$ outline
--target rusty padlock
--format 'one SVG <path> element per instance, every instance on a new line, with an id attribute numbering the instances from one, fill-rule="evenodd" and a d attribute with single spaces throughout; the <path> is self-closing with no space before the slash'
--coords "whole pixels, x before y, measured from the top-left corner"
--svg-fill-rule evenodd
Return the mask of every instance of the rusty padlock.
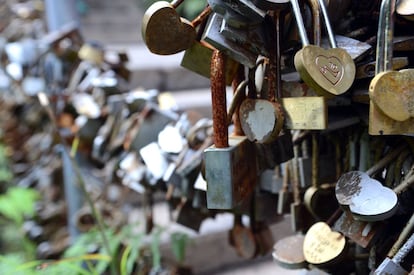
<path id="1" fill-rule="evenodd" d="M 214 146 L 209 148 L 204 151 L 205 163 L 205 176 L 207 183 L 207 205 L 209 209 L 231 209 L 247 198 L 252 192 L 257 181 L 257 169 L 255 161 L 253 161 L 255 154 L 253 143 L 248 140 L 245 136 L 233 136 L 229 137 L 228 130 L 228 124 L 226 106 L 225 80 L 224 71 L 225 57 L 223 53 L 219 51 L 215 51 L 213 55 L 211 71 L 213 120 L 214 138 Z"/>

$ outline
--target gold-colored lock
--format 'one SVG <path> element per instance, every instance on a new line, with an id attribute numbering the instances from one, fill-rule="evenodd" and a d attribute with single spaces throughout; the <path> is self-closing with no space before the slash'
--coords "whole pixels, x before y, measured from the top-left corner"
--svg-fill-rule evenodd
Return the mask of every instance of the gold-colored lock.
<path id="1" fill-rule="evenodd" d="M 343 49 L 337 48 L 335 39 L 329 22 L 329 18 L 323 1 L 319 1 L 320 6 L 329 37 L 329 39 L 332 49 L 324 49 L 315 45 L 310 45 L 306 34 L 306 30 L 303 21 L 298 2 L 299 1 L 291 1 L 302 42 L 303 48 L 295 54 L 294 63 L 297 70 L 300 74 L 303 80 L 320 95 L 330 97 L 343 94 L 350 88 L 353 83 L 355 75 L 355 65 L 350 55 Z"/>
<path id="2" fill-rule="evenodd" d="M 103 63 L 104 59 L 104 51 L 102 46 L 96 43 L 84 43 L 79 50 L 78 55 L 78 57 L 82 60 L 90 62 L 99 65 Z"/>
<path id="3" fill-rule="evenodd" d="M 370 102 L 369 125 L 369 134 L 375 135 L 414 134 L 414 91 L 412 88 L 414 85 L 414 69 L 408 69 L 397 71 L 392 71 L 392 59 L 393 45 L 392 41 L 393 35 L 393 19 L 395 7 L 395 1 L 387 0 L 383 0 L 381 7 L 377 39 L 376 75 L 371 81 L 369 89 Z"/>

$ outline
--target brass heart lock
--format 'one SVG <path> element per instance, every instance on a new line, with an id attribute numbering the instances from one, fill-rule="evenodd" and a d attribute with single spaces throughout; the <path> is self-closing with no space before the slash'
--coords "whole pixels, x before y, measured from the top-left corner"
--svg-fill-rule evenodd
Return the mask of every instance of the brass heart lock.
<path id="1" fill-rule="evenodd" d="M 333 263 L 341 258 L 345 254 L 346 248 L 346 240 L 344 235 L 339 232 L 332 230 L 331 226 L 335 220 L 339 217 L 342 212 L 339 208 L 326 222 L 318 222 L 311 226 L 307 232 L 304 239 L 303 246 L 303 253 L 305 258 L 308 263 L 315 265 L 328 265 Z"/>
<path id="2" fill-rule="evenodd" d="M 329 38 L 331 49 L 324 49 L 318 46 L 309 44 L 305 28 L 299 6 L 298 0 L 291 1 L 293 10 L 298 26 L 303 48 L 295 54 L 294 62 L 296 70 L 299 72 L 303 80 L 320 95 L 330 97 L 343 94 L 350 88 L 353 83 L 355 75 L 355 65 L 350 55 L 344 50 L 337 47 L 333 32 L 330 25 L 328 15 L 323 1 L 319 1 L 320 7 L 325 23 Z"/>
<path id="3" fill-rule="evenodd" d="M 392 71 L 393 66 L 392 61 L 393 45 L 392 41 L 393 35 L 393 18 L 395 6 L 395 1 L 382 1 L 377 39 L 376 75 L 371 81 L 369 88 L 369 95 L 371 100 L 370 121 L 370 134 L 394 134 L 413 133 L 414 111 L 414 91 L 412 88 L 414 85 L 414 69 L 406 69 L 398 71 Z"/>
<path id="4" fill-rule="evenodd" d="M 158 1 L 151 5 L 146 11 L 143 17 L 142 26 L 142 36 L 149 50 L 155 54 L 164 55 L 169 55 L 177 53 L 187 49 L 196 41 L 196 32 L 195 27 L 207 18 L 207 16 L 211 13 L 211 9 L 208 7 L 202 12 L 198 18 L 191 22 L 184 18 L 180 17 L 176 10 L 179 4 L 183 3 L 183 0 L 178 0 L 171 3 L 164 1 Z"/>

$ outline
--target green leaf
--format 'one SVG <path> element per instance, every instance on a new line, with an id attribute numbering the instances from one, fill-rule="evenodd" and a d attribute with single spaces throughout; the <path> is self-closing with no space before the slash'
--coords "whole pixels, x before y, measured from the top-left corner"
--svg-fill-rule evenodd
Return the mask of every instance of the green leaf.
<path id="1" fill-rule="evenodd" d="M 160 243 L 160 238 L 162 231 L 162 229 L 160 228 L 156 228 L 158 229 L 155 229 L 152 235 L 151 249 L 153 262 L 153 266 L 152 264 L 153 269 L 157 270 L 161 268 L 161 262 Z"/>
<path id="2" fill-rule="evenodd" d="M 22 224 L 25 217 L 32 217 L 35 212 L 35 202 L 39 197 L 39 193 L 33 189 L 29 189 L 17 187 L 11 187 L 5 194 L 0 196 L 0 214 L 1 214 L 15 222 L 18 225 Z"/>
<path id="3" fill-rule="evenodd" d="M 36 273 L 32 270 L 28 269 L 24 270 L 19 270 L 19 269 L 24 263 L 24 259 L 21 255 L 15 254 L 9 254 L 5 256 L 0 255 L 0 274 L 4 274 L 23 275 L 35 275 Z"/>
<path id="4" fill-rule="evenodd" d="M 122 255 L 121 261 L 120 264 L 120 271 L 121 275 L 128 275 L 129 273 L 127 271 L 127 261 L 131 251 L 131 246 L 127 246 L 124 251 Z"/>
<path id="5" fill-rule="evenodd" d="M 186 234 L 177 232 L 176 232 L 171 235 L 171 243 L 172 251 L 177 261 L 182 264 L 185 260 L 187 244 L 188 244 L 189 238 Z"/>

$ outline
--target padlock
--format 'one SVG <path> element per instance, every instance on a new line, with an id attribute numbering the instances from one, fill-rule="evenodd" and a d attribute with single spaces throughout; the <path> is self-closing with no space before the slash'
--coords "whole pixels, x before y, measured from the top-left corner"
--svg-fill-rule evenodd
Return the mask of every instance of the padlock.
<path id="1" fill-rule="evenodd" d="M 267 169 L 263 171 L 260 175 L 259 183 L 261 190 L 272 193 L 273 194 L 278 194 L 282 187 L 283 183 L 283 176 L 281 172 L 282 168 L 282 164 L 281 164 L 274 166 L 274 169 Z"/>
<path id="2" fill-rule="evenodd" d="M 145 108 L 140 113 L 136 114 L 137 121 L 134 127 L 130 129 L 127 140 L 124 142 L 124 146 L 132 150 L 138 151 L 143 147 L 147 145 L 152 142 L 157 141 L 159 132 L 164 129 L 166 125 L 178 119 L 178 115 L 171 111 L 161 110 L 154 104 L 148 102 Z"/>
<path id="3" fill-rule="evenodd" d="M 249 90 L 249 94 L 254 96 L 247 98 L 240 104 L 239 115 L 242 129 L 248 139 L 253 142 L 262 143 L 273 143 L 278 137 L 283 125 L 284 120 L 284 116 L 281 105 L 277 101 L 273 101 L 266 99 L 260 99 L 256 98 L 256 92 Z"/>
<path id="4" fill-rule="evenodd" d="M 266 12 L 258 8 L 249 0 L 232 1 L 230 0 L 208 0 L 209 5 L 212 7 L 213 11 L 223 17 L 224 20 L 231 26 L 237 28 L 245 28 L 254 25 L 256 25 L 263 21 L 266 14 Z"/>
<path id="5" fill-rule="evenodd" d="M 234 247 L 236 251 L 239 256 L 247 259 L 251 259 L 255 257 L 257 247 L 256 246 L 256 241 L 251 229 L 251 228 L 245 226 L 242 221 L 242 215 L 234 214 L 234 221 L 233 228 L 229 232 L 229 241 L 230 245 Z"/>
<path id="6" fill-rule="evenodd" d="M 266 20 L 262 23 L 257 24 L 250 26 L 246 28 L 239 28 L 233 27 L 227 23 L 227 22 L 224 18 L 220 31 L 221 34 L 228 39 L 236 43 L 239 43 L 249 51 L 259 55 L 266 56 L 270 56 L 267 48 L 262 45 L 266 45 Z M 254 36 L 256 38 L 253 40 L 250 38 Z"/>
<path id="7" fill-rule="evenodd" d="M 375 76 L 375 66 L 376 62 L 375 60 L 373 61 L 365 62 L 361 64 L 358 65 L 356 69 L 356 75 L 355 79 L 358 79 L 371 78 Z M 392 62 L 393 70 L 397 70 L 401 69 L 405 67 L 409 64 L 409 61 L 407 57 L 393 57 Z"/>
<path id="8" fill-rule="evenodd" d="M 242 45 L 231 40 L 227 38 L 219 32 L 223 23 L 223 17 L 216 13 L 214 13 L 209 19 L 207 26 L 202 36 L 202 41 L 206 42 L 216 48 L 224 52 L 233 59 L 238 62 L 252 69 L 255 66 L 258 54 L 252 52 L 247 49 Z"/>
<path id="9" fill-rule="evenodd" d="M 210 216 L 209 214 L 201 211 L 199 209 L 193 208 L 191 200 L 187 200 L 179 206 L 177 212 L 178 212 L 176 216 L 175 221 L 179 224 L 198 232 L 203 221 Z"/>
<path id="10" fill-rule="evenodd" d="M 156 185 L 160 179 L 162 179 L 168 167 L 168 161 L 165 154 L 161 149 L 157 143 L 158 142 L 153 142 L 143 147 L 139 151 L 140 155 L 147 168 L 147 171 L 150 173 L 148 181 L 151 185 Z"/>
<path id="11" fill-rule="evenodd" d="M 262 77 L 257 77 L 258 73 L 253 76 L 253 70 L 249 75 L 249 80 L 255 85 L 249 85 L 248 98 L 243 101 L 240 106 L 239 113 L 242 128 L 249 140 L 259 143 L 272 143 L 278 138 L 283 126 L 284 120 L 284 114 L 279 99 L 282 92 L 280 68 L 281 61 L 280 50 L 280 39 L 282 35 L 281 22 L 285 17 L 279 13 L 274 23 L 272 18 L 267 17 L 265 21 L 268 27 L 273 26 L 269 29 L 276 29 L 275 37 L 271 37 L 270 41 L 269 51 L 271 54 L 268 63 L 266 59 L 261 64 L 266 68 Z M 257 92 L 264 96 L 257 100 Z M 255 90 L 255 86 L 262 86 L 260 91 Z M 258 81 L 263 81 L 264 85 L 258 85 Z M 261 79 L 268 79 L 267 83 Z"/>
<path id="12" fill-rule="evenodd" d="M 321 178 L 319 174 L 319 171 L 321 164 L 319 161 L 320 152 L 319 148 L 319 142 L 317 134 L 313 132 L 312 137 L 312 174 L 311 172 L 312 185 L 308 187 L 304 195 L 304 200 L 306 207 L 311 214 L 318 219 L 324 220 L 331 216 L 333 212 L 337 206 L 337 202 L 334 197 L 334 191 L 332 184 L 321 183 Z M 333 158 L 334 160 L 333 162 L 331 157 L 331 163 L 336 163 L 337 159 Z"/>
<path id="13" fill-rule="evenodd" d="M 327 265 L 339 260 L 339 259 L 345 255 L 346 249 L 346 240 L 344 235 L 339 232 L 332 230 L 331 225 L 339 218 L 342 213 L 342 211 L 338 208 L 326 222 L 318 222 L 310 227 L 305 236 L 303 246 L 303 251 L 305 259 L 308 263 L 316 266 L 321 265 Z"/>
<path id="14" fill-rule="evenodd" d="M 280 239 L 274 244 L 273 251 L 272 255 L 274 260 L 282 267 L 289 269 L 302 269 L 307 267 L 307 263 L 304 256 L 303 251 L 304 234 L 297 234 Z"/>
<path id="15" fill-rule="evenodd" d="M 102 45 L 97 42 L 88 42 L 83 44 L 79 50 L 78 55 L 78 56 L 81 60 L 89 62 L 92 64 L 99 66 L 103 63 L 104 59 L 104 50 Z"/>
<path id="16" fill-rule="evenodd" d="M 212 10 L 208 5 L 197 18 L 190 22 L 184 18 L 180 17 L 176 10 L 176 8 L 184 1 L 178 0 L 171 3 L 164 1 L 158 1 L 152 4 L 145 12 L 142 22 L 142 36 L 149 50 L 155 54 L 164 55 L 168 55 L 177 53 L 189 48 L 193 44 L 196 39 L 196 32 L 195 28 L 206 19 Z"/>
<path id="17" fill-rule="evenodd" d="M 288 129 L 299 129 L 318 130 L 325 129 L 327 124 L 327 105 L 325 99 L 322 97 L 304 96 L 287 97 L 284 96 L 281 101 L 285 114 L 285 127 Z M 313 28 L 314 32 L 313 39 L 317 44 L 320 40 L 319 5 L 317 8 L 313 7 Z M 285 17 L 283 10 L 276 10 L 275 19 L 278 31 L 283 33 L 282 25 Z M 281 78 L 277 83 L 281 90 L 284 91 Z M 281 61 L 280 52 L 280 48 L 277 51 L 276 57 Z M 281 66 L 281 62 L 277 61 L 279 67 Z M 282 37 L 278 37 L 277 40 L 280 41 Z M 280 75 L 280 68 L 277 73 Z M 312 0 L 313 4 L 316 1 Z M 281 95 L 286 94 L 282 92 Z"/>
<path id="18" fill-rule="evenodd" d="M 225 85 L 224 73 L 224 54 L 216 50 L 213 55 L 211 71 L 212 95 L 213 112 L 214 146 L 209 148 L 204 151 L 205 163 L 205 176 L 207 183 L 207 204 L 209 209 L 231 209 L 250 196 L 253 190 L 257 180 L 257 169 L 256 164 L 253 160 L 255 156 L 254 145 L 243 136 L 233 136 L 228 138 Z"/>
<path id="19" fill-rule="evenodd" d="M 346 51 L 336 47 L 336 44 L 324 3 L 319 1 L 321 10 L 329 37 L 331 49 L 326 50 L 318 46 L 310 45 L 307 37 L 305 28 L 299 6 L 298 1 L 291 1 L 292 7 L 299 30 L 303 48 L 295 54 L 294 62 L 296 69 L 301 75 L 302 79 L 319 94 L 323 96 L 330 97 L 343 94 L 350 88 L 353 83 L 355 75 L 355 65 L 352 59 Z"/>
<path id="20" fill-rule="evenodd" d="M 414 132 L 413 125 L 414 121 L 412 117 L 413 112 L 412 101 L 413 93 L 411 88 L 414 84 L 414 69 L 407 69 L 399 71 L 392 71 L 392 63 L 393 45 L 391 41 L 393 37 L 394 27 L 393 19 L 395 8 L 395 1 L 382 1 L 381 6 L 377 39 L 376 66 L 376 75 L 371 81 L 369 89 L 370 102 L 369 129 L 369 133 L 372 135 L 412 134 Z"/>
<path id="21" fill-rule="evenodd" d="M 336 197 L 340 205 L 348 207 L 356 219 L 367 221 L 376 221 L 385 219 L 393 215 L 395 212 L 397 204 L 397 196 L 391 189 L 384 187 L 378 182 L 373 179 L 368 178 L 379 171 L 398 156 L 404 148 L 405 144 L 402 146 L 396 148 L 390 152 L 383 158 L 373 166 L 365 173 L 356 171 L 346 173 L 340 177 L 335 188 Z M 380 204 L 375 203 L 380 201 Z"/>
<path id="22" fill-rule="evenodd" d="M 210 73 L 211 59 L 214 49 L 209 45 L 207 43 L 195 41 L 190 48 L 186 49 L 180 64 L 183 67 L 198 74 L 205 77 L 210 77 Z M 226 59 L 226 85 L 230 85 L 239 67 L 239 63 L 238 63 L 228 56 Z"/>

